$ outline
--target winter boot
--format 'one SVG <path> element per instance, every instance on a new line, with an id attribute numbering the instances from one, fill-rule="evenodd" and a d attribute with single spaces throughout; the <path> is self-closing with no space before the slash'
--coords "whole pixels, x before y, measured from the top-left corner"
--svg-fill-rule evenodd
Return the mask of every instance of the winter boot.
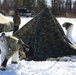
<path id="1" fill-rule="evenodd" d="M 7 61 L 9 60 L 5 59 L 1 65 L 0 70 L 6 70 Z"/>
<path id="2" fill-rule="evenodd" d="M 4 67 L 6 67 L 7 63 L 8 60 L 6 58 L 1 65 Z"/>

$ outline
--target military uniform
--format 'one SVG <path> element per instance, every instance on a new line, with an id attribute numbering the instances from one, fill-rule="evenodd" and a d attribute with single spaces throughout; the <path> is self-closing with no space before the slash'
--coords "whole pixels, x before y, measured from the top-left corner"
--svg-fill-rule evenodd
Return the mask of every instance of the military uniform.
<path id="1" fill-rule="evenodd" d="M 1 63 L 4 61 L 6 54 L 7 53 L 9 48 L 8 49 L 7 42 L 4 36 L 1 37 L 0 35 L 0 44 L 1 56 Z"/>
<path id="2" fill-rule="evenodd" d="M 72 34 L 74 26 L 72 23 L 66 22 L 61 26 L 65 27 L 66 31 L 66 37 L 68 38 L 71 43 L 71 44 L 76 45 L 76 41 L 73 39 Z"/>
<path id="3" fill-rule="evenodd" d="M 6 39 L 8 43 L 7 44 L 9 48 L 9 51 L 7 52 L 6 59 L 9 59 L 15 52 L 21 48 L 22 48 L 22 45 L 18 44 L 19 39 L 13 36 L 9 36 L 7 37 L 6 38 Z"/>
<path id="4" fill-rule="evenodd" d="M 6 42 L 7 40 L 7 45 L 9 49 L 7 52 L 5 56 L 5 59 L 1 65 L 5 67 L 6 67 L 7 61 L 8 61 L 10 57 L 14 56 L 13 60 L 18 60 L 15 58 L 19 57 L 15 55 L 19 53 L 18 52 L 19 50 L 23 51 L 23 43 L 17 38 L 13 36 L 5 36 Z M 25 56 L 26 58 L 26 55 Z"/>
<path id="5" fill-rule="evenodd" d="M 15 33 L 18 29 L 21 22 L 20 17 L 16 11 L 13 19 L 14 23 L 14 32 L 12 33 Z"/>

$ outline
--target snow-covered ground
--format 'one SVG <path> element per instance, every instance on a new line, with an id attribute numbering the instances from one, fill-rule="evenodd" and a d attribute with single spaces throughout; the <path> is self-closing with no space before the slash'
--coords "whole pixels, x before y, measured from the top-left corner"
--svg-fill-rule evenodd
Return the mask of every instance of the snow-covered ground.
<path id="1" fill-rule="evenodd" d="M 1 71 L 0 69 L 0 75 L 76 75 L 75 71 L 76 73 L 76 56 L 69 56 L 71 57 L 66 57 L 60 58 L 60 61 L 32 61 L 34 60 L 30 61 L 28 61 L 22 60 L 17 62 L 19 63 L 15 65 L 10 63 L 11 59 L 9 61 L 7 65 L 8 70 L 4 71 Z M 76 22 L 76 19 L 74 18 L 69 19 L 71 18 L 65 18 L 61 17 L 63 18 L 57 18 L 57 19 L 61 25 L 65 22 L 69 22 L 73 23 L 75 27 L 74 28 L 73 33 L 73 37 L 76 37 L 76 24 L 75 26 Z M 33 18 L 31 18 L 21 17 L 21 23 L 20 27 L 22 27 L 22 25 L 23 25 L 27 22 Z M 63 28 L 65 32 L 66 33 L 65 29 Z M 11 16 L 10 18 L 12 19 Z"/>

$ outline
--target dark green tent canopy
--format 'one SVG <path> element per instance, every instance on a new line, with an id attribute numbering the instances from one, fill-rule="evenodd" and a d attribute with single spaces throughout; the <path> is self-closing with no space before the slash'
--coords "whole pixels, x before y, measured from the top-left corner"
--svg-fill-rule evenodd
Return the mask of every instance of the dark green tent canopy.
<path id="1" fill-rule="evenodd" d="M 45 8 L 44 10 L 39 13 L 39 14 L 26 24 L 18 31 L 13 35 L 19 38 L 22 38 L 24 42 L 30 46 L 34 51 L 34 57 L 36 57 L 32 59 L 36 60 L 35 59 L 39 60 L 37 59 L 41 60 L 45 60 L 52 57 L 57 57 L 61 56 L 68 55 L 76 54 L 76 50 L 69 45 L 66 41 L 66 40 L 65 36 L 66 37 L 63 30 L 58 22 L 51 12 L 48 8 Z"/>

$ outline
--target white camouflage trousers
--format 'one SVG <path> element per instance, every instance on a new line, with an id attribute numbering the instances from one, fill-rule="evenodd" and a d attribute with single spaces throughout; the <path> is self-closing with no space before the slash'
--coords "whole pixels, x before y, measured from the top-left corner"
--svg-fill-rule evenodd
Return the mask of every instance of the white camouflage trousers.
<path id="1" fill-rule="evenodd" d="M 9 49 L 6 41 L 4 38 L 5 37 L 0 37 L 0 43 L 1 55 L 1 64 L 3 62 L 7 53 Z M 19 56 L 18 52 L 19 53 L 18 49 L 13 55 L 11 59 L 11 61 L 17 62 Z"/>

